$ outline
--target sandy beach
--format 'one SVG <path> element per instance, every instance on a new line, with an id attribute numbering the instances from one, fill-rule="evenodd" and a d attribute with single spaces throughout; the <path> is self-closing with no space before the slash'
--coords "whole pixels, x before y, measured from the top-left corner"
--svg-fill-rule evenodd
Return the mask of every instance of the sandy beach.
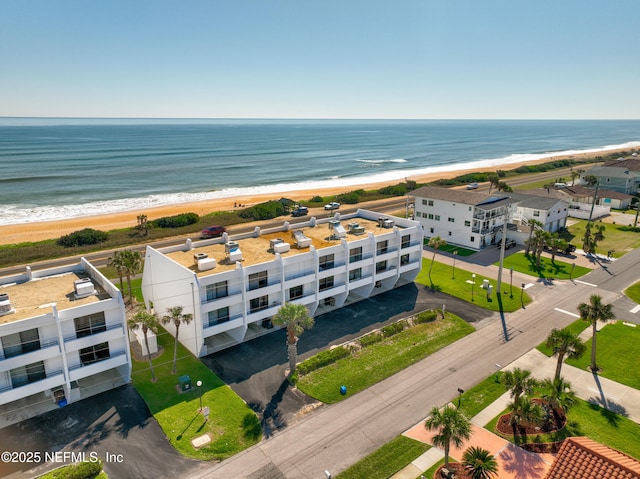
<path id="1" fill-rule="evenodd" d="M 45 222 L 40 222 L 0 226 L 0 244 L 14 244 L 55 238 L 87 227 L 106 231 L 135 226 L 137 222 L 136 218 L 140 214 L 144 214 L 151 220 L 161 217 L 187 212 L 192 212 L 203 215 L 216 211 L 227 211 L 234 210 L 234 205 L 250 206 L 265 201 L 286 197 L 295 200 L 307 200 L 316 195 L 326 196 L 341 193 L 355 189 L 373 189 L 392 184 L 398 184 L 397 180 L 356 186 L 349 188 L 341 187 L 310 190 L 293 191 L 279 194 L 271 193 L 262 195 L 244 196 L 162 206 L 156 208 L 92 216 L 86 216 L 64 220 Z M 589 157 L 594 157 L 594 153 L 552 156 L 532 162 L 517 163 L 488 168 L 476 168 L 456 171 L 447 176 L 439 173 L 407 177 L 419 183 L 424 183 L 447 177 L 451 177 L 474 171 L 494 171 L 498 169 L 510 170 L 526 164 L 534 164 L 570 158 L 578 160 Z M 602 156 L 624 150 L 619 149 L 597 152 Z"/>

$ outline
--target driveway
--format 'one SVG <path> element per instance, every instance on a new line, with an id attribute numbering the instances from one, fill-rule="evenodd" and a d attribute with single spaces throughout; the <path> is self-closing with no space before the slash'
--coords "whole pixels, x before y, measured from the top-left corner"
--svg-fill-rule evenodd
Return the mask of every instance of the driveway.
<path id="1" fill-rule="evenodd" d="M 0 451 L 38 452 L 42 455 L 60 452 L 57 462 L 38 464 L 25 462 L 8 464 L 0 461 L 0 477 L 13 479 L 32 478 L 56 467 L 74 462 L 70 457 L 62 455 L 64 451 L 76 454 L 84 452 L 89 459 L 92 452 L 104 459 L 109 452 L 112 462 L 105 462 L 104 469 L 111 478 L 145 477 L 164 478 L 180 477 L 187 472 L 196 472 L 209 464 L 183 458 L 170 444 L 144 402 L 132 386 L 127 385 L 84 400 L 2 429 L 0 436 Z"/>
<path id="2" fill-rule="evenodd" d="M 284 377 L 288 365 L 285 330 L 281 330 L 203 358 L 203 362 L 225 381 L 231 388 L 251 406 L 261 419 L 265 436 L 269 437 L 276 431 L 295 424 L 308 412 L 321 405 L 295 388 L 289 387 Z M 448 310 L 481 328 L 483 320 L 494 317 L 494 313 L 482 309 L 471 304 L 415 284 L 410 284 L 317 317 L 313 328 L 301 335 L 298 344 L 299 360 L 306 359 L 333 345 L 341 344 L 400 319 L 428 309 L 441 308 L 444 304 Z"/>

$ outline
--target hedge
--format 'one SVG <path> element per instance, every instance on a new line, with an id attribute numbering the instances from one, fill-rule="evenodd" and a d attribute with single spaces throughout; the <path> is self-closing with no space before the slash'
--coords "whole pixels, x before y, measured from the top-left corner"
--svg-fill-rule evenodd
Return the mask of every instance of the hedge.
<path id="1" fill-rule="evenodd" d="M 306 374 L 310 372 L 333 363 L 339 360 L 347 357 L 351 355 L 351 351 L 346 347 L 336 347 L 322 352 L 304 361 L 297 366 L 297 370 L 299 374 Z"/>
<path id="2" fill-rule="evenodd" d="M 68 234 L 61 237 L 56 241 L 58 245 L 66 247 L 75 247 L 85 245 L 94 245 L 106 241 L 108 238 L 108 233 L 90 228 L 85 228 L 85 229 Z"/>
<path id="3" fill-rule="evenodd" d="M 178 228 L 186 226 L 197 223 L 200 218 L 196 213 L 183 213 L 174 216 L 158 218 L 158 219 L 152 221 L 153 225 L 160 228 Z"/>

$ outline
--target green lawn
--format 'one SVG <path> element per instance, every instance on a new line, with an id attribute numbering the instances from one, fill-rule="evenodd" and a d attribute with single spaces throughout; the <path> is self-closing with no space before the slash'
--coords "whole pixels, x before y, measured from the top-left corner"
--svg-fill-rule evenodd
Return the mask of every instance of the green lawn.
<path id="1" fill-rule="evenodd" d="M 529 442 L 540 441 L 538 442 L 561 441 L 567 437 L 580 436 L 586 436 L 598 442 L 621 451 L 634 457 L 640 459 L 640 425 L 625 417 L 580 399 L 574 407 L 569 410 L 566 427 L 555 433 L 543 434 L 537 439 L 532 435 L 527 436 Z M 487 425 L 486 429 L 496 432 L 495 427 L 500 416 L 507 413 L 506 409 Z M 513 441 L 513 436 L 506 434 L 505 439 Z"/>
<path id="2" fill-rule="evenodd" d="M 588 322 L 580 319 L 578 319 L 566 327 L 570 330 L 573 334 L 578 335 L 588 327 L 591 327 Z M 548 357 L 550 357 L 553 355 L 553 351 L 551 348 L 547 348 L 545 344 L 546 341 L 538 345 L 536 349 L 543 353 Z M 585 355 L 588 355 L 589 351 L 585 351 Z"/>
<path id="3" fill-rule="evenodd" d="M 157 382 L 153 383 L 147 361 L 133 361 L 132 380 L 135 387 L 145 401 L 171 443 L 182 455 L 200 460 L 221 460 L 236 454 L 259 441 L 262 434 L 260 423 L 254 412 L 225 384 L 208 368 L 180 344 L 178 350 L 177 374 L 171 374 L 174 345 L 174 337 L 161 328 L 158 337 L 158 345 L 164 349 L 163 353 L 153 361 Z M 190 375 L 193 388 L 186 392 L 180 392 L 178 387 L 178 378 L 183 375 Z M 210 443 L 198 449 L 192 447 L 191 440 L 208 433 L 212 438 Z M 201 396 L 202 406 L 211 408 L 208 422 L 199 412 Z M 199 379 L 203 384 L 201 390 L 195 385 Z"/>
<path id="4" fill-rule="evenodd" d="M 535 263 L 535 259 L 532 257 L 525 256 L 523 252 L 518 252 L 505 257 L 503 265 L 507 271 L 512 268 L 516 271 L 526 274 L 542 278 L 555 279 L 574 279 L 591 272 L 591 269 L 576 265 L 573 269 L 573 273 L 571 273 L 572 268 L 572 264 L 558 259 L 558 255 L 553 263 L 550 258 L 542 257 L 539 269 Z"/>
<path id="5" fill-rule="evenodd" d="M 631 232 L 627 232 L 619 230 L 619 225 L 605 224 L 606 228 L 604 233 L 605 239 L 598 244 L 597 248 L 597 252 L 606 254 L 607 251 L 612 250 L 614 251 L 613 257 L 617 258 L 632 250 L 640 247 L 640 233 Z M 568 229 L 568 232 L 564 233 L 563 237 L 581 249 L 587 220 L 578 220 L 576 224 L 571 225 Z M 596 222 L 599 226 L 602 223 Z"/>
<path id="6" fill-rule="evenodd" d="M 486 378 L 475 386 L 467 390 L 461 395 L 460 408 L 468 418 L 472 418 L 480 412 L 506 392 L 505 388 L 499 381 L 499 377 L 500 373 L 496 373 Z"/>
<path id="7" fill-rule="evenodd" d="M 465 257 L 470 256 L 478 252 L 477 251 L 469 249 L 459 246 L 451 244 L 446 244 L 439 248 L 438 252 L 442 251 L 451 253 L 455 251 L 458 257 Z M 428 245 L 429 238 L 424 238 L 424 245 Z M 428 250 L 432 252 L 434 250 L 430 249 Z"/>
<path id="8" fill-rule="evenodd" d="M 640 327 L 632 327 L 624 325 L 621 321 L 607 323 L 598 333 L 596 354 L 597 364 L 601 369 L 599 375 L 640 390 L 640 369 L 638 365 L 640 361 L 640 351 L 638 347 L 640 340 Z M 591 339 L 586 343 L 587 350 L 580 360 L 567 360 L 567 364 L 583 369 L 590 365 Z"/>
<path id="9" fill-rule="evenodd" d="M 444 320 L 440 319 L 429 323 L 422 323 L 355 352 L 350 356 L 334 363 L 298 377 L 297 387 L 306 394 L 326 403 L 335 403 L 372 385 L 390 376 L 474 331 L 474 328 L 455 315 L 447 313 Z M 347 386 L 347 397 L 340 394 L 340 385 Z"/>
<path id="10" fill-rule="evenodd" d="M 637 282 L 625 290 L 624 293 L 627 296 L 635 302 L 639 304 L 640 304 L 640 282 Z"/>
<path id="11" fill-rule="evenodd" d="M 416 459 L 431 447 L 426 444 L 404 436 L 399 436 L 394 439 L 363 459 L 336 476 L 336 479 L 387 479 Z"/>
<path id="12" fill-rule="evenodd" d="M 442 292 L 466 301 L 471 302 L 473 292 L 473 302 L 480 307 L 494 311 L 499 311 L 499 303 L 496 296 L 496 279 L 476 274 L 475 285 L 471 285 L 472 275 L 469 271 L 456 267 L 453 272 L 453 259 L 447 258 L 448 264 L 440 262 L 437 255 L 431 275 L 433 280 L 435 289 Z M 504 270 L 503 275 L 503 292 L 502 297 L 503 311 L 512 312 L 521 308 L 521 291 L 518 285 L 513 286 L 513 296 L 510 295 L 510 287 L 508 270 Z M 415 281 L 427 287 L 432 287 L 428 276 L 431 263 L 431 259 L 424 258 L 422 268 Z M 481 288 L 484 278 L 489 280 L 494 289 L 491 298 L 487 298 L 486 290 Z M 522 299 L 525 305 L 531 302 L 530 297 L 524 292 Z"/>

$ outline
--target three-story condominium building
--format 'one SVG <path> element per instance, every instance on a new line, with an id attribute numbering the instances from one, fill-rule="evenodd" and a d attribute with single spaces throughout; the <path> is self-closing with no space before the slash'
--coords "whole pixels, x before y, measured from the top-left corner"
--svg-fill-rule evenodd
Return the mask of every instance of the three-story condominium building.
<path id="1" fill-rule="evenodd" d="M 0 278 L 0 427 L 130 382 L 131 365 L 124 305 L 120 291 L 95 268 L 83 258 L 79 264 L 49 270 L 33 271 L 27 266 L 26 273 Z"/>
<path id="2" fill-rule="evenodd" d="M 315 316 L 413 281 L 420 270 L 423 232 L 419 222 L 358 209 L 357 213 L 319 220 L 315 218 L 294 225 L 286 222 L 280 227 L 267 230 L 256 229 L 252 232 L 230 238 L 226 232 L 221 238 L 194 243 L 189 240 L 184 245 L 158 250 L 147 246 L 142 286 L 145 299 L 158 315 L 166 314 L 166 308 L 182 305 L 185 313 L 193 314 L 193 324 L 180 327 L 178 340 L 197 356 L 203 356 L 249 340 L 272 330 L 271 318 L 285 302 L 304 304 Z M 175 335 L 171 322 L 166 328 Z"/>

